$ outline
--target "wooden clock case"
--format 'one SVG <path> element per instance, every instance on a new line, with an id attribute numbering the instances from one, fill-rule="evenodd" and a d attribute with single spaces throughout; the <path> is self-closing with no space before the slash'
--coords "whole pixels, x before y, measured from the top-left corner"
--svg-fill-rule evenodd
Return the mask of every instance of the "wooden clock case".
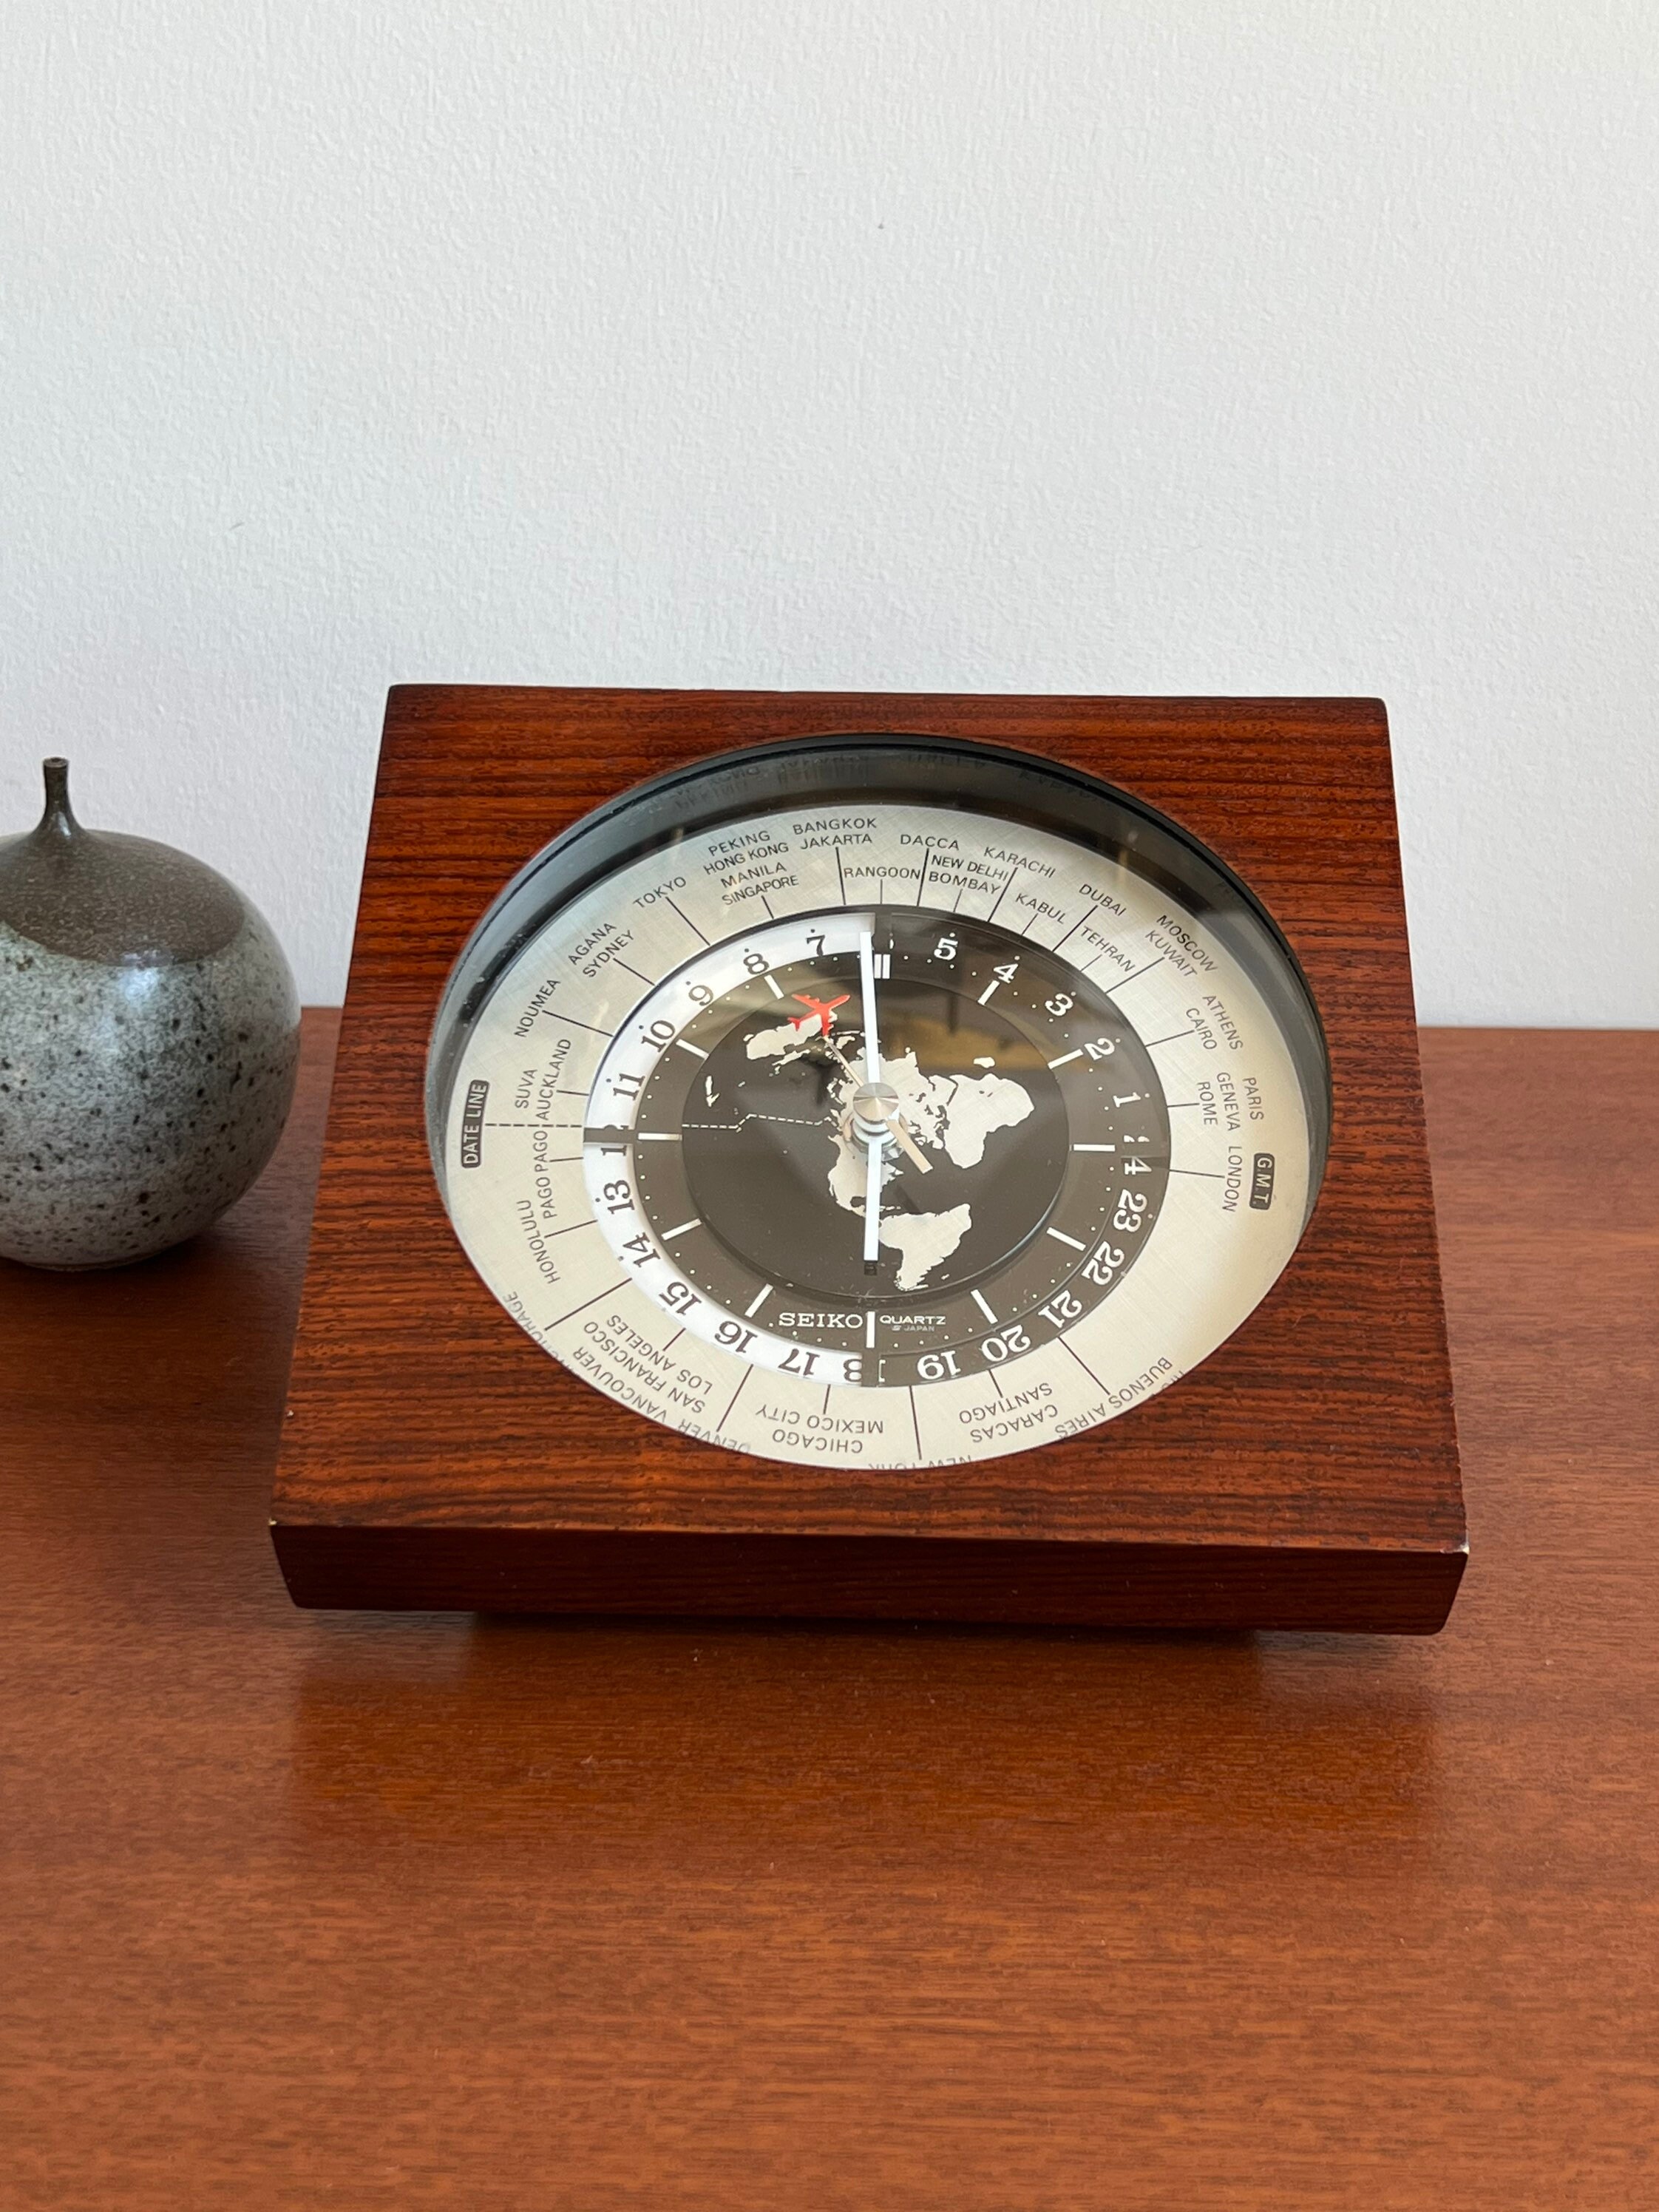
<path id="1" fill-rule="evenodd" d="M 1432 1632 L 1449 1609 L 1467 1556 L 1384 709 L 1377 701 L 1139 699 L 591 690 L 402 686 L 390 695 L 313 1238 L 276 1483 L 272 1533 L 291 1594 L 302 1606 L 913 1618 L 1118 1626 Z M 1327 1030 L 1334 1099 L 1328 1167 L 1308 1232 L 1273 1291 L 1231 1340 L 1179 1384 L 1097 1429 L 1016 1455 L 947 1468 L 890 1472 L 781 1465 L 702 1443 L 634 1415 L 534 1347 L 475 1274 L 449 1227 L 428 1164 L 422 1095 L 430 1024 L 450 968 L 483 912 L 525 861 L 582 815 L 637 781 L 743 745 L 812 733 L 942 734 L 1033 751 L 1117 786 L 1170 817 L 1228 863 L 1268 908 L 1303 966 Z"/>

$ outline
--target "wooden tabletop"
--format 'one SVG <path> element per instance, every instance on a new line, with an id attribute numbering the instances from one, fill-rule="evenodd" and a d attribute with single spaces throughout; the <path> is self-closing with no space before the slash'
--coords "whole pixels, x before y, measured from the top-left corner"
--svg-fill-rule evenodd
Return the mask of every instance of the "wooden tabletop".
<path id="1" fill-rule="evenodd" d="M 331 1019 L 313 1017 L 301 1105 L 276 1166 L 219 1229 L 189 1249 L 120 1274 L 66 1279 L 0 1267 L 0 1620 L 4 1643 L 0 1829 L 0 2203 L 138 2212 L 463 2207 L 470 2212 L 1138 2212 L 1635 2208 L 1659 2205 L 1659 1762 L 1656 1759 L 1659 1239 L 1659 1036 L 1441 1031 L 1424 1037 L 1474 1559 L 1449 1630 L 1433 1641 L 517 1621 L 295 1613 L 270 1555 L 265 1496 L 319 1138 Z"/>

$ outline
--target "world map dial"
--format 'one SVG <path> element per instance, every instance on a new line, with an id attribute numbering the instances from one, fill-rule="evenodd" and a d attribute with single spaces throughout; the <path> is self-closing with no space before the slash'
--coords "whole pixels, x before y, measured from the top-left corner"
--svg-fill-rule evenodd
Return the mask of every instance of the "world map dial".
<path id="1" fill-rule="evenodd" d="M 762 1457 L 873 1467 L 939 1466 L 1018 1450 L 1118 1418 L 1175 1382 L 1241 1324 L 1291 1257 L 1316 1191 L 1322 1139 L 1316 1023 L 1263 921 L 1224 905 L 1218 865 L 1196 854 L 1184 882 L 1179 841 L 1108 835 L 1066 793 L 1048 821 L 989 809 L 956 764 L 945 797 L 789 790 L 697 819 L 694 785 L 671 832 L 599 866 L 526 923 L 524 891 L 507 894 L 483 980 L 462 967 L 434 1039 L 433 1153 L 452 1222 L 484 1282 L 537 1344 L 629 1412 Z"/>

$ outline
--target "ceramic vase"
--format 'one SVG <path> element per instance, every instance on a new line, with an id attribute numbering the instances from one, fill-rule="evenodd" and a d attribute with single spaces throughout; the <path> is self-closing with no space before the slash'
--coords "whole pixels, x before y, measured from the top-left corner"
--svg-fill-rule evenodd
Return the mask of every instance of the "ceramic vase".
<path id="1" fill-rule="evenodd" d="M 70 810 L 65 762 L 45 763 L 46 810 L 33 831 L 0 842 L 0 1255 L 41 1267 L 100 1268 L 142 1260 L 201 1231 L 247 1189 L 273 1152 L 291 1103 L 298 1057 L 298 1005 L 291 973 L 274 935 L 252 904 L 214 869 L 170 847 L 143 838 L 84 828 Z"/>

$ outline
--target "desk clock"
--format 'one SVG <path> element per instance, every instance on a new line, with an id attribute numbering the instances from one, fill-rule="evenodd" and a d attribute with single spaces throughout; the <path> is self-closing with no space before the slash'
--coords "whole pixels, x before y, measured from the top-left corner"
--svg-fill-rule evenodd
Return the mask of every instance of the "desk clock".
<path id="1" fill-rule="evenodd" d="M 1375 702 L 1081 701 L 411 689 L 392 694 L 276 1496 L 276 1545 L 301 1603 L 921 1617 L 1130 1625 L 1433 1629 L 1449 1607 L 1465 1554 L 1382 710 Z"/>

